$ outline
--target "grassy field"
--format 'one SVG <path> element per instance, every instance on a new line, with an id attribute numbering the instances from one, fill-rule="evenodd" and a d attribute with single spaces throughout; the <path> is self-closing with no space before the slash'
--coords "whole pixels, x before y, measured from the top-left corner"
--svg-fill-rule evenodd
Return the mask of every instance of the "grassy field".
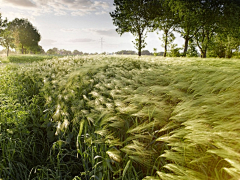
<path id="1" fill-rule="evenodd" d="M 8 56 L 0 55 L 0 63 L 4 64 L 9 63 L 29 63 L 43 61 L 48 59 L 52 59 L 57 57 L 56 56 L 42 55 L 11 55 L 7 57 Z"/>
<path id="2" fill-rule="evenodd" d="M 21 60 L 22 63 L 5 63 L 0 69 L 0 179 L 45 179 L 60 180 L 64 179 L 87 180 L 91 179 L 110 180 L 116 179 L 123 180 L 139 179 L 150 180 L 160 179 L 165 180 L 240 180 L 240 174 L 240 100 L 240 61 L 235 59 L 166 58 L 158 57 L 108 56 L 77 57 L 55 58 L 48 60 L 37 60 L 31 63 Z"/>

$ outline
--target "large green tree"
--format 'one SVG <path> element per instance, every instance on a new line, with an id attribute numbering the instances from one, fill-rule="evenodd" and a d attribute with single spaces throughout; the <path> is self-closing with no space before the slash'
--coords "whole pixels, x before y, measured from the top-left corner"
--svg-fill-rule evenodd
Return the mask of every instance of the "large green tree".
<path id="1" fill-rule="evenodd" d="M 197 26 L 198 30 L 194 37 L 195 41 L 197 44 L 201 52 L 201 57 L 206 58 L 207 50 L 214 40 L 215 37 L 220 37 L 215 35 L 218 35 L 223 34 L 228 42 L 231 42 L 227 40 L 228 39 L 230 40 L 228 35 L 232 36 L 234 31 L 239 28 L 239 10 L 240 12 L 239 5 L 239 1 L 233 0 L 207 0 L 209 1 L 198 0 L 196 3 L 198 4 L 198 8 L 196 9 L 198 16 L 196 16 L 197 22 Z"/>
<path id="2" fill-rule="evenodd" d="M 8 26 L 7 19 L 3 20 L 0 12 L 0 45 L 6 48 L 7 52 L 7 57 L 9 53 L 9 48 L 13 48 L 14 46 L 13 42 L 14 40 L 14 39 L 10 31 L 9 30 Z"/>
<path id="3" fill-rule="evenodd" d="M 179 18 L 179 20 L 175 25 L 175 31 L 179 32 L 184 39 L 185 40 L 184 45 L 184 46 L 183 56 L 186 56 L 188 50 L 189 42 L 190 40 L 191 42 L 194 36 L 195 36 L 199 29 L 199 27 L 197 26 L 199 7 L 198 3 L 195 2 L 197 1 L 189 0 L 169 0 L 169 5 L 171 9 L 175 14 L 176 18 Z"/>
<path id="4" fill-rule="evenodd" d="M 152 24 L 153 15 L 152 11 L 157 3 L 157 1 L 155 0 L 114 0 L 114 2 L 115 10 L 109 14 L 112 17 L 113 23 L 117 27 L 116 31 L 121 35 L 127 32 L 129 32 L 135 36 L 135 47 L 138 51 L 138 55 L 141 56 L 141 52 L 142 50 L 146 45 L 145 39 L 146 37 L 147 30 Z"/>
<path id="5" fill-rule="evenodd" d="M 223 39 L 221 38 L 221 42 L 226 41 L 233 38 L 228 37 L 231 32 L 235 29 L 239 27 L 239 7 L 239 0 L 206 0 L 208 1 L 200 0 L 168 0 L 171 8 L 179 17 L 180 19 L 176 29 L 181 35 L 185 39 L 184 50 L 184 55 L 186 55 L 188 49 L 188 45 L 189 41 L 195 40 L 196 43 L 201 52 L 201 57 L 206 57 L 207 51 L 210 45 L 211 47 L 214 42 L 219 42 L 219 37 L 226 37 Z M 218 35 L 224 33 L 224 35 Z M 218 39 L 217 41 L 214 38 Z"/>
<path id="6" fill-rule="evenodd" d="M 26 53 L 28 48 L 29 49 L 34 47 L 38 47 L 38 42 L 40 41 L 41 37 L 37 29 L 26 19 L 19 19 L 17 18 L 10 22 L 9 27 L 10 28 L 15 39 L 15 46 L 21 50 L 22 54 Z"/>
<path id="7" fill-rule="evenodd" d="M 210 43 L 216 32 L 217 34 L 221 29 L 221 23 L 223 15 L 222 9 L 223 5 L 221 0 L 214 0 L 204 1 L 200 0 L 196 3 L 198 3 L 199 8 L 197 25 L 199 30 L 198 31 L 195 35 L 195 39 L 198 47 L 200 49 L 201 55 L 202 58 L 206 58 L 207 51 Z"/>
<path id="8" fill-rule="evenodd" d="M 170 6 L 169 5 L 169 1 L 167 0 L 160 0 L 157 2 L 159 2 L 157 7 L 156 8 L 155 6 L 156 10 L 153 15 L 155 15 L 154 21 L 154 25 L 153 30 L 158 30 L 163 32 L 163 34 L 161 38 L 159 39 L 161 40 L 165 43 L 163 45 L 164 49 L 164 57 L 166 57 L 167 56 L 168 46 L 174 41 L 175 37 L 173 33 L 173 32 L 175 29 L 177 22 L 178 24 L 179 19 L 175 14 L 175 12 L 171 10 Z"/>
<path id="9" fill-rule="evenodd" d="M 9 54 L 9 50 L 10 48 L 14 48 L 14 39 L 10 30 L 8 29 L 3 29 L 5 30 L 1 31 L 0 36 L 0 45 L 6 48 L 7 52 L 7 57 Z"/>

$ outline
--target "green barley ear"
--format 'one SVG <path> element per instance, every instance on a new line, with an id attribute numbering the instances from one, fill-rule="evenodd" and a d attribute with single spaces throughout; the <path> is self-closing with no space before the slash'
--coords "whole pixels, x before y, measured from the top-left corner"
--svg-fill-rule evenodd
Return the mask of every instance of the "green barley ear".
<path id="1" fill-rule="evenodd" d="M 131 160 L 129 160 L 124 168 L 122 178 L 122 180 L 124 180 L 124 179 L 129 168 L 131 163 Z"/>

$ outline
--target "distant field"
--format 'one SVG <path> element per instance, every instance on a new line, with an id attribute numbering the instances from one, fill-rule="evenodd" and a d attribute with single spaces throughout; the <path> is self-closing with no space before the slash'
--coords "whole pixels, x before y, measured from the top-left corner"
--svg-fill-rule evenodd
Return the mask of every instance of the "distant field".
<path id="1" fill-rule="evenodd" d="M 1 63 L 29 63 L 41 61 L 49 59 L 52 59 L 57 56 L 40 55 L 11 55 L 7 57 L 3 55 L 1 55 L 0 58 Z"/>
<path id="2" fill-rule="evenodd" d="M 240 100 L 240 61 L 236 59 L 167 58 L 159 57 L 111 56 L 88 56 L 57 58 L 46 60 L 42 57 L 31 57 L 24 56 L 20 58 L 10 57 L 8 62 L 13 62 L 0 67 L 0 179 L 71 179 L 80 180 L 97 179 L 106 180 L 121 179 L 128 180 L 132 179 L 195 180 L 219 180 L 240 180 Z"/>

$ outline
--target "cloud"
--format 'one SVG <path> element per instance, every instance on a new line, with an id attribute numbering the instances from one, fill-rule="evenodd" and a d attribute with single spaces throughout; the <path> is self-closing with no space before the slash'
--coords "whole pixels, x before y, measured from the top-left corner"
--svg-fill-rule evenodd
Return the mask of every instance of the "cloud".
<path id="1" fill-rule="evenodd" d="M 86 29 L 83 29 L 84 31 L 89 32 L 95 33 L 95 34 L 103 36 L 109 36 L 114 37 L 112 36 L 118 37 L 119 37 L 119 36 L 115 30 L 116 29 L 99 29 L 90 28 Z"/>
<path id="2" fill-rule="evenodd" d="M 40 44 L 43 46 L 50 46 L 56 44 L 57 41 L 56 40 L 48 39 L 44 39 L 40 41 Z"/>
<path id="3" fill-rule="evenodd" d="M 17 6 L 28 7 L 32 7 L 30 8 L 35 7 L 36 7 L 36 3 L 35 5 L 32 1 L 28 0 L 1 0 L 5 3 L 7 3 Z"/>
<path id="4" fill-rule="evenodd" d="M 107 14 L 109 12 L 103 11 L 99 11 L 94 14 L 98 15 Z"/>
<path id="5" fill-rule="evenodd" d="M 96 41 L 95 40 L 87 38 L 78 38 L 80 39 L 75 39 L 69 40 L 69 42 L 80 43 L 92 42 Z"/>
<path id="6" fill-rule="evenodd" d="M 99 15 L 108 13 L 110 9 L 110 3 L 108 2 L 104 2 L 107 0 L 94 0 L 96 1 L 88 0 L 0 0 L 0 4 L 3 6 L 10 6 L 19 9 L 25 9 L 26 11 L 27 12 L 32 14 L 36 16 L 41 14 L 48 13 L 52 13 L 56 15 L 65 15 L 70 14 L 73 16 L 82 16 L 90 14 L 95 14 Z"/>
<path id="7" fill-rule="evenodd" d="M 119 37 L 119 34 L 114 30 L 116 29 L 107 29 L 103 28 L 105 29 L 88 28 L 84 29 L 70 28 L 64 28 L 60 30 L 63 32 L 68 33 L 80 32 L 83 31 L 86 33 L 89 33 L 102 36 L 118 37 Z"/>
<path id="8" fill-rule="evenodd" d="M 85 16 L 83 15 L 91 14 L 91 12 L 86 12 L 85 10 L 85 12 L 78 10 L 80 11 L 75 11 L 70 14 L 73 16 Z"/>
<path id="9" fill-rule="evenodd" d="M 56 9 L 55 11 L 54 9 L 54 15 L 58 16 L 67 15 L 67 13 L 65 11 Z"/>
<path id="10" fill-rule="evenodd" d="M 82 16 L 94 13 L 101 12 L 98 14 L 104 14 L 103 12 L 107 13 L 110 7 L 109 3 L 101 1 L 80 0 L 48 0 L 50 1 L 44 0 L 33 0 L 39 7 L 43 7 L 51 9 L 53 11 L 58 12 L 62 12 L 57 14 L 62 15 L 60 14 L 64 15 L 68 13 L 66 12 L 70 12 L 71 15 L 76 16 Z"/>
<path id="11" fill-rule="evenodd" d="M 81 31 L 81 29 L 71 28 L 64 28 L 60 30 L 63 32 L 69 32 L 67 33 L 72 32 Z"/>
<path id="12" fill-rule="evenodd" d="M 11 21 L 17 17 L 18 18 L 28 19 L 34 26 L 37 26 L 38 24 L 36 21 L 36 19 L 34 15 L 28 13 L 24 13 L 23 11 L 16 12 L 12 12 L 6 11 L 1 13 L 4 18 L 6 17 L 8 20 L 9 21 Z"/>

